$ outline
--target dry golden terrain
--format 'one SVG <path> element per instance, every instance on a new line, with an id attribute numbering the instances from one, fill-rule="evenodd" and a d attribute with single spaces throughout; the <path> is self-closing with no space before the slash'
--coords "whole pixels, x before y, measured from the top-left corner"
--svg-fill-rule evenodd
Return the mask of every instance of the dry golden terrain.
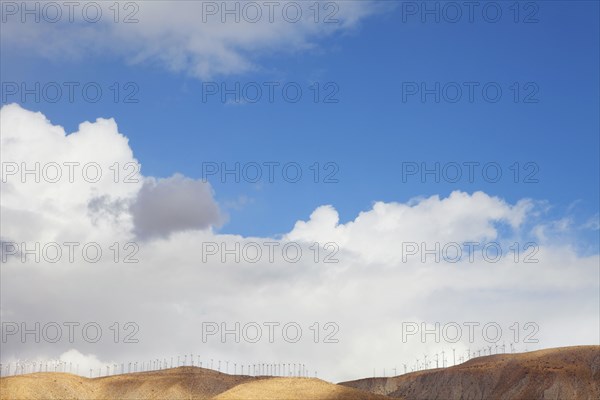
<path id="1" fill-rule="evenodd" d="M 369 393 L 356 389 L 333 384 L 314 378 L 274 378 L 258 381 L 254 381 L 241 384 L 215 397 L 215 400 L 283 400 L 308 399 L 331 400 L 369 400 L 390 399 L 386 396 L 378 395 Z"/>
<path id="2" fill-rule="evenodd" d="M 442 399 L 447 400 L 492 399 L 520 399 L 527 400 L 536 399 L 595 400 L 600 399 L 600 346 L 575 346 L 515 354 L 500 354 L 476 358 L 451 368 L 425 370 L 390 378 L 370 378 L 340 383 L 345 386 L 352 387 L 395 398 L 402 398 L 409 400 Z"/>
<path id="3" fill-rule="evenodd" d="M 600 398 L 600 346 L 578 346 L 515 354 L 501 354 L 476 358 L 455 367 L 427 370 L 389 378 L 371 378 L 334 384 L 317 379 L 238 376 L 195 367 L 182 367 L 159 371 L 128 374 L 90 379 L 63 373 L 36 373 L 0 379 L 0 400 L 65 400 L 69 399 L 94 400 L 190 399 L 239 400 L 376 400 L 388 398 L 400 398 L 408 400 L 442 399 L 446 400 L 459 399 L 527 399 L 585 399 L 596 400 Z"/>
<path id="4" fill-rule="evenodd" d="M 241 383 L 262 379 L 248 376 L 229 375 L 206 369 L 194 367 L 181 367 L 172 369 L 150 372 L 135 373 L 90 379 L 69 374 L 61 373 L 37 373 L 5 378 L 0 379 L 0 400 L 33 399 L 55 400 L 64 399 L 88 399 L 93 400 L 124 399 L 210 399 L 220 393 L 224 392 Z"/>
<path id="5" fill-rule="evenodd" d="M 284 400 L 293 399 L 335 400 L 339 399 L 352 400 L 371 400 L 386 399 L 387 397 L 325 382 L 318 379 L 257 377 L 230 375 L 195 367 L 181 367 L 168 370 L 120 375 L 90 379 L 63 373 L 36 373 L 0 379 L 0 400 L 63 400 L 70 399 L 93 400 L 138 400 L 147 399 L 184 400 L 216 399 L 225 400 L 242 399 L 246 400 L 255 399 L 267 400 L 272 399 Z"/>

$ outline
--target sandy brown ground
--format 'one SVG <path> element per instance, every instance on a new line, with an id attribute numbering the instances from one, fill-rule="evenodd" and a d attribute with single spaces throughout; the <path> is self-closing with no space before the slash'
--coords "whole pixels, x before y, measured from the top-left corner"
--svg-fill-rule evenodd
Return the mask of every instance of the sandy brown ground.
<path id="1" fill-rule="evenodd" d="M 0 379 L 0 400 L 63 400 L 70 399 L 91 400 L 142 399 L 197 400 L 204 399 L 227 400 L 343 400 L 376 400 L 388 398 L 402 398 L 408 400 L 441 399 L 445 400 L 494 399 L 563 399 L 568 400 L 581 399 L 600 400 L 600 346 L 577 346 L 517 354 L 502 354 L 476 358 L 455 367 L 422 371 L 390 378 L 371 378 L 335 384 L 312 378 L 278 378 L 229 375 L 210 370 L 194 367 L 183 367 L 166 370 L 89 379 L 65 373 L 38 373 Z"/>
<path id="2" fill-rule="evenodd" d="M 372 378 L 340 383 L 342 385 L 376 393 L 409 400 L 442 399 L 446 400 L 461 399 L 467 400 L 472 399 L 559 399 L 572 400 L 586 399 L 595 400 L 600 399 L 600 346 L 576 346 L 516 354 L 501 354 L 476 358 L 457 366 L 443 369 L 426 370 L 390 378 Z"/>
<path id="3" fill-rule="evenodd" d="M 370 400 L 389 399 L 388 397 L 369 393 L 359 390 L 330 383 L 314 378 L 274 378 L 269 380 L 255 381 L 241 384 L 215 397 L 215 400 L 275 400 L 308 399 L 331 400 Z"/>
<path id="4" fill-rule="evenodd" d="M 193 367 L 182 367 L 166 370 L 150 372 L 136 373 L 90 379 L 63 373 L 38 373 L 0 379 L 0 399 L 42 399 L 46 400 L 71 399 L 99 400 L 118 399 L 130 400 L 137 399 L 209 399 L 241 383 L 262 379 L 248 376 L 229 375 L 210 370 Z"/>
<path id="5" fill-rule="evenodd" d="M 63 373 L 38 373 L 0 379 L 0 400 L 64 400 L 68 399 L 89 400 L 102 400 L 117 399 L 122 400 L 147 399 L 192 400 L 209 399 L 230 400 L 237 399 L 286 400 L 297 399 L 332 400 L 336 399 L 355 400 L 375 400 L 388 398 L 359 390 L 325 382 L 317 379 L 256 377 L 229 375 L 205 369 L 190 367 L 182 367 L 168 370 L 123 375 L 90 379 Z"/>

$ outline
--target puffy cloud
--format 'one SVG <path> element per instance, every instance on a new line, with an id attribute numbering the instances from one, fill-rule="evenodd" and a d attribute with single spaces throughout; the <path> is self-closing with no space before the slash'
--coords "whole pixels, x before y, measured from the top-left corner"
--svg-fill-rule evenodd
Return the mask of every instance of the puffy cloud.
<path id="1" fill-rule="evenodd" d="M 1 205 L 3 241 L 65 240 L 75 235 L 98 242 L 107 253 L 99 262 L 70 262 L 64 258 L 57 263 L 22 261 L 20 257 L 9 257 L 0 269 L 2 295 L 1 316 L 3 322 L 24 322 L 29 330 L 39 321 L 42 338 L 44 325 L 52 321 L 63 325 L 63 339 L 57 342 L 21 340 L 18 333 L 9 336 L 2 350 L 3 363 L 20 359 L 56 358 L 73 349 L 82 354 L 95 354 L 101 363 L 124 363 L 193 353 L 205 363 L 210 359 L 249 364 L 260 362 L 305 363 L 322 377 L 333 380 L 349 379 L 372 374 L 372 368 L 398 368 L 428 354 L 456 348 L 459 355 L 487 344 L 480 330 L 485 323 L 496 322 L 504 330 L 498 344 L 514 341 L 513 323 L 518 322 L 520 337 L 517 350 L 598 342 L 599 287 L 598 254 L 583 256 L 565 242 L 525 249 L 521 240 L 538 232 L 531 222 L 542 223 L 535 201 L 524 199 L 513 204 L 481 192 L 471 193 L 455 192 L 446 197 L 433 196 L 402 203 L 377 202 L 348 223 L 340 224 L 335 206 L 321 206 L 278 240 L 270 237 L 248 237 L 220 234 L 206 228 L 219 216 L 208 185 L 177 175 L 166 179 L 147 178 L 128 184 L 110 179 L 94 184 L 24 184 L 12 178 L 2 187 Z M 74 158 L 82 162 L 100 160 L 104 165 L 135 160 L 113 120 L 81 124 L 79 133 L 67 135 L 40 115 L 11 105 L 2 109 L 2 159 L 14 162 Z M 497 241 L 504 252 L 499 258 L 484 254 L 480 248 L 455 263 L 415 254 L 403 260 L 403 242 L 426 243 L 429 249 L 438 242 Z M 424 343 L 417 334 L 404 344 L 402 337 L 403 322 L 426 323 L 428 327 L 453 322 L 463 326 L 463 336 L 455 342 L 429 335 Z M 232 330 L 240 322 L 239 344 L 230 333 L 223 344 L 219 334 L 203 338 L 203 324 L 223 322 Z M 102 328 L 103 338 L 96 342 L 83 339 L 82 327 L 92 321 Z M 262 326 L 262 337 L 256 344 L 244 339 L 244 325 L 253 322 Z M 302 338 L 293 344 L 284 336 L 283 325 L 292 321 L 302 328 Z M 536 323 L 538 344 L 523 343 L 526 322 Z M 479 322 L 476 339 L 471 344 L 464 322 Z M 73 342 L 67 341 L 65 322 L 78 321 Z M 124 242 L 135 241 L 136 233 L 145 239 L 132 248 L 124 248 Z M 273 342 L 269 341 L 268 321 L 277 323 Z M 121 252 L 115 261 L 111 247 L 118 240 Z M 129 333 L 139 342 L 123 343 Z M 114 341 L 115 329 L 120 333 L 118 343 Z M 126 255 L 138 262 L 123 262 Z M 338 343 L 324 343 L 325 339 L 337 339 Z M 267 244 L 273 245 L 273 261 Z M 287 331 L 287 338 L 294 335 L 293 328 Z M 518 252 L 512 246 L 519 239 Z M 301 257 L 294 258 L 299 246 Z M 315 329 L 320 333 L 315 344 Z"/>
<path id="2" fill-rule="evenodd" d="M 310 241 L 317 240 L 321 242 L 334 241 L 343 247 L 350 248 L 366 260 L 385 262 L 397 262 L 402 258 L 398 248 L 399 244 L 407 242 L 427 242 L 432 243 L 467 242 L 472 241 L 483 242 L 496 239 L 498 235 L 497 223 L 509 224 L 512 228 L 517 229 L 523 221 L 528 210 L 533 209 L 533 202 L 525 198 L 512 206 L 499 198 L 490 196 L 482 192 L 476 192 L 471 195 L 456 190 L 448 198 L 442 199 L 437 195 L 424 199 L 412 200 L 405 204 L 376 202 L 371 210 L 360 213 L 355 220 L 343 225 L 338 224 L 339 218 L 334 208 L 330 206 L 321 206 L 311 215 L 309 221 L 299 221 L 286 237 L 290 240 Z"/>
<path id="3" fill-rule="evenodd" d="M 106 366 L 109 366 L 112 372 L 114 363 L 112 362 L 100 361 L 96 355 L 90 354 L 85 355 L 74 349 L 70 349 L 58 357 L 58 361 L 64 363 L 64 371 L 71 371 L 75 374 L 78 370 L 81 375 L 87 376 L 88 371 L 92 370 L 92 376 L 98 376 L 99 372 L 103 375 L 106 373 Z"/>
<path id="4" fill-rule="evenodd" d="M 126 137 L 119 133 L 115 121 L 111 119 L 99 119 L 94 122 L 81 123 L 77 132 L 67 134 L 61 126 L 54 125 L 41 114 L 28 111 L 15 104 L 3 106 L 0 112 L 2 175 L 2 193 L 3 235 L 6 240 L 84 240 L 92 230 L 96 237 L 105 235 L 123 237 L 131 228 L 131 218 L 123 213 L 118 213 L 111 218 L 90 218 L 88 211 L 98 213 L 106 204 L 133 201 L 141 185 L 139 180 L 126 181 L 123 176 L 127 169 L 139 170 L 139 164 L 133 156 Z"/>
<path id="5" fill-rule="evenodd" d="M 136 233 L 144 238 L 155 235 L 165 235 L 181 229 L 205 229 L 219 222 L 219 208 L 213 198 L 212 189 L 208 183 L 188 179 L 178 175 L 166 179 L 145 178 L 141 173 L 141 165 L 134 157 L 127 138 L 119 133 L 115 120 L 107 119 L 81 123 L 77 132 L 67 134 L 62 127 L 54 125 L 41 114 L 28 111 L 15 104 L 2 107 L 0 113 L 2 136 L 2 192 L 3 240 L 52 241 L 121 240 L 132 239 Z"/>

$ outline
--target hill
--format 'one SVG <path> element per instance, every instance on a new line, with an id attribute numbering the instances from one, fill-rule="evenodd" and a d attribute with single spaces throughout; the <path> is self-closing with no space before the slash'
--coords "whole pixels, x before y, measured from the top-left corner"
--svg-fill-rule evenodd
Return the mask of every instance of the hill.
<path id="1" fill-rule="evenodd" d="M 120 375 L 90 379 L 65 373 L 37 373 L 0 378 L 0 400 L 56 400 L 77 399 L 82 400 L 185 399 L 202 400 L 206 399 L 223 400 L 290 400 L 294 399 L 311 400 L 378 400 L 388 398 L 399 398 L 409 400 L 442 399 L 446 400 L 459 399 L 586 399 L 595 400 L 600 398 L 600 346 L 576 346 L 516 354 L 500 354 L 475 358 L 453 367 L 420 371 L 391 378 L 371 378 L 333 384 L 314 378 L 255 377 L 224 374 L 216 371 L 195 367 L 182 367 L 164 370 Z"/>
<path id="2" fill-rule="evenodd" d="M 356 389 L 333 384 L 314 378 L 273 378 L 264 380 L 244 383 L 237 386 L 215 397 L 215 400 L 279 400 L 302 399 L 339 400 L 370 400 L 389 399 L 388 397 L 369 393 Z"/>
<path id="3" fill-rule="evenodd" d="M 600 346 L 578 346 L 552 349 L 516 354 L 500 354 L 475 358 L 457 366 L 441 369 L 426 370 L 389 378 L 370 378 L 340 383 L 340 385 L 351 387 L 395 398 L 404 398 L 408 400 L 442 399 L 446 400 L 459 399 L 587 399 L 594 400 L 600 398 Z"/>
<path id="4" fill-rule="evenodd" d="M 97 400 L 116 399 L 210 399 L 219 393 L 224 392 L 241 383 L 262 379 L 248 376 L 230 375 L 203 368 L 193 367 L 181 367 L 158 371 L 135 373 L 90 379 L 74 375 L 62 373 L 37 373 L 4 378 L 0 379 L 0 399 L 42 399 L 46 400 L 81 399 Z"/>

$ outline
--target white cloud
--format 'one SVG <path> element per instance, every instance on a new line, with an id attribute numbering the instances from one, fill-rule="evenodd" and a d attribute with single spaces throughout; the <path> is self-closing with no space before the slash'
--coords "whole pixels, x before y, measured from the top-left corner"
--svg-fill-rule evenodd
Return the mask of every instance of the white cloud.
<path id="1" fill-rule="evenodd" d="M 253 249 L 251 243 L 275 242 L 273 238 L 219 234 L 204 228 L 214 215 L 212 190 L 180 176 L 154 181 L 153 185 L 171 188 L 185 198 L 189 192 L 198 194 L 212 211 L 183 225 L 165 214 L 142 228 L 156 234 L 139 244 L 135 263 L 115 262 L 111 250 L 98 262 L 22 263 L 18 257 L 11 257 L 0 267 L 2 296 L 1 320 L 26 323 L 30 330 L 35 322 L 95 322 L 103 328 L 102 341 L 86 342 L 78 332 L 73 343 L 65 339 L 56 343 L 23 341 L 13 334 L 3 346 L 2 359 L 57 357 L 71 349 L 117 363 L 200 353 L 205 366 L 209 358 L 247 364 L 258 362 L 301 362 L 326 379 L 343 380 L 372 374 L 372 368 L 401 368 L 404 363 L 454 347 L 461 352 L 486 344 L 479 333 L 478 343 L 469 343 L 465 335 L 458 343 L 402 341 L 402 322 L 434 323 L 497 322 L 503 329 L 502 343 L 512 341 L 511 325 L 519 321 L 522 340 L 526 321 L 537 323 L 539 344 L 517 344 L 518 349 L 592 343 L 598 343 L 599 285 L 598 254 L 584 257 L 567 244 L 539 244 L 538 248 L 510 251 L 513 240 L 528 240 L 522 228 L 541 218 L 535 202 L 525 199 L 513 204 L 481 192 L 470 194 L 456 191 L 446 198 L 434 196 L 403 203 L 378 202 L 351 221 L 341 225 L 335 206 L 322 206 L 284 235 L 275 252 L 276 262 L 269 262 L 265 246 L 259 262 L 236 262 L 230 253 L 223 262 L 220 254 L 206 256 L 206 244 Z M 136 218 L 155 211 L 152 205 L 133 217 L 128 206 L 140 196 L 143 180 L 135 184 L 116 183 L 109 179 L 96 184 L 24 184 L 12 179 L 1 187 L 2 239 L 19 241 L 52 240 L 95 240 L 106 250 L 116 241 L 135 241 Z M 82 124 L 78 133 L 67 135 L 40 115 L 13 105 L 2 108 L 2 161 L 68 159 L 72 157 L 80 161 L 100 160 L 104 164 L 136 161 L 112 119 Z M 432 257 L 401 259 L 402 242 L 423 242 L 430 246 L 437 242 L 498 241 L 506 252 L 495 262 L 486 261 L 479 250 L 471 263 L 466 258 L 456 263 L 434 262 Z M 231 330 L 236 322 L 279 322 L 274 343 L 269 343 L 265 326 L 261 342 L 221 342 L 213 337 L 206 344 L 202 342 L 202 322 L 226 322 Z M 121 340 L 127 332 L 124 323 L 135 322 L 140 329 L 134 336 L 140 343 L 115 343 L 111 326 L 118 321 Z M 287 322 L 298 322 L 304 331 L 299 343 L 286 343 L 280 329 Z M 303 257 L 296 263 L 286 262 L 280 249 L 292 240 L 301 244 Z M 333 329 L 324 329 L 327 321 L 338 324 L 337 343 L 321 343 Z M 183 210 L 191 210 L 187 201 L 179 196 L 172 201 Z M 319 343 L 314 343 L 314 322 L 319 322 Z M 157 232 L 157 222 L 167 218 L 164 231 Z M 340 249 L 322 248 L 326 242 L 336 242 Z M 336 264 L 322 262 L 327 255 L 339 260 Z M 167 190 L 156 197 L 171 202 Z M 320 243 L 317 263 L 313 242 Z M 525 257 L 539 261 L 525 263 Z"/>
<path id="2" fill-rule="evenodd" d="M 65 371 L 73 371 L 73 373 L 79 372 L 81 375 L 88 376 L 88 372 L 92 369 L 91 376 L 105 375 L 106 371 L 106 366 L 110 366 L 110 371 L 113 371 L 113 366 L 115 363 L 111 361 L 108 362 L 99 360 L 97 356 L 93 354 L 89 354 L 85 355 L 74 349 L 71 349 L 60 355 L 58 360 L 65 363 Z"/>
<path id="3" fill-rule="evenodd" d="M 135 233 L 145 237 L 156 235 L 167 235 L 180 229 L 205 229 L 219 222 L 219 209 L 213 198 L 212 189 L 208 183 L 188 179 L 178 175 L 166 179 L 144 178 L 141 172 L 141 165 L 134 157 L 127 138 L 119 133 L 114 119 L 104 119 L 80 124 L 78 132 L 67 134 L 62 127 L 53 125 L 40 113 L 33 113 L 13 104 L 1 108 L 2 205 L 3 225 L 2 239 L 6 240 L 55 241 L 68 241 L 76 238 L 82 242 L 88 239 L 122 241 L 134 238 Z"/>
<path id="4" fill-rule="evenodd" d="M 63 16 L 58 23 L 45 23 L 45 15 L 40 8 L 41 23 L 33 23 L 33 17 L 29 16 L 28 23 L 21 23 L 21 7 L 3 23 L 2 47 L 10 46 L 21 51 L 27 50 L 51 59 L 82 58 L 89 55 L 102 56 L 110 54 L 122 57 L 130 63 L 150 62 L 159 64 L 173 71 L 182 71 L 196 77 L 206 79 L 218 75 L 238 74 L 270 66 L 262 66 L 259 61 L 262 55 L 302 52 L 318 46 L 318 41 L 337 32 L 348 32 L 369 16 L 390 6 L 371 1 L 320 2 L 318 15 L 313 2 L 271 2 L 273 9 L 269 8 L 268 2 L 255 2 L 263 15 L 257 21 L 244 1 L 229 2 L 175 1 L 149 1 L 145 2 L 129 2 L 137 7 L 122 10 L 117 19 L 119 23 L 114 23 L 115 13 L 113 3 L 95 3 L 103 5 L 102 16 L 97 23 L 88 23 L 83 17 L 84 2 L 76 9 L 74 23 L 68 22 L 68 9 L 63 10 Z M 231 8 L 237 4 L 239 8 L 240 22 L 235 22 L 235 16 L 225 14 L 223 6 Z M 124 18 L 132 13 L 139 23 L 123 23 Z M 296 22 L 292 23 L 296 18 L 296 5 L 300 5 L 301 18 Z M 88 19 L 95 17 L 91 8 L 86 15 Z M 217 8 L 215 15 L 210 11 L 214 4 Z"/>
<path id="5" fill-rule="evenodd" d="M 471 195 L 456 191 L 445 199 L 434 196 L 424 199 L 410 201 L 406 204 L 376 202 L 371 210 L 362 213 L 353 221 L 343 225 L 338 224 L 339 218 L 334 208 L 330 206 L 322 206 L 313 213 L 309 221 L 299 221 L 286 237 L 290 240 L 310 241 L 315 240 L 322 242 L 333 241 L 358 253 L 367 261 L 396 262 L 402 259 L 397 247 L 404 242 L 438 242 L 443 243 L 476 241 L 481 242 L 495 240 L 499 234 L 495 224 L 502 222 L 518 229 L 526 214 L 533 206 L 532 200 L 524 199 L 513 206 L 496 197 L 492 197 L 482 192 L 477 192 Z"/>

